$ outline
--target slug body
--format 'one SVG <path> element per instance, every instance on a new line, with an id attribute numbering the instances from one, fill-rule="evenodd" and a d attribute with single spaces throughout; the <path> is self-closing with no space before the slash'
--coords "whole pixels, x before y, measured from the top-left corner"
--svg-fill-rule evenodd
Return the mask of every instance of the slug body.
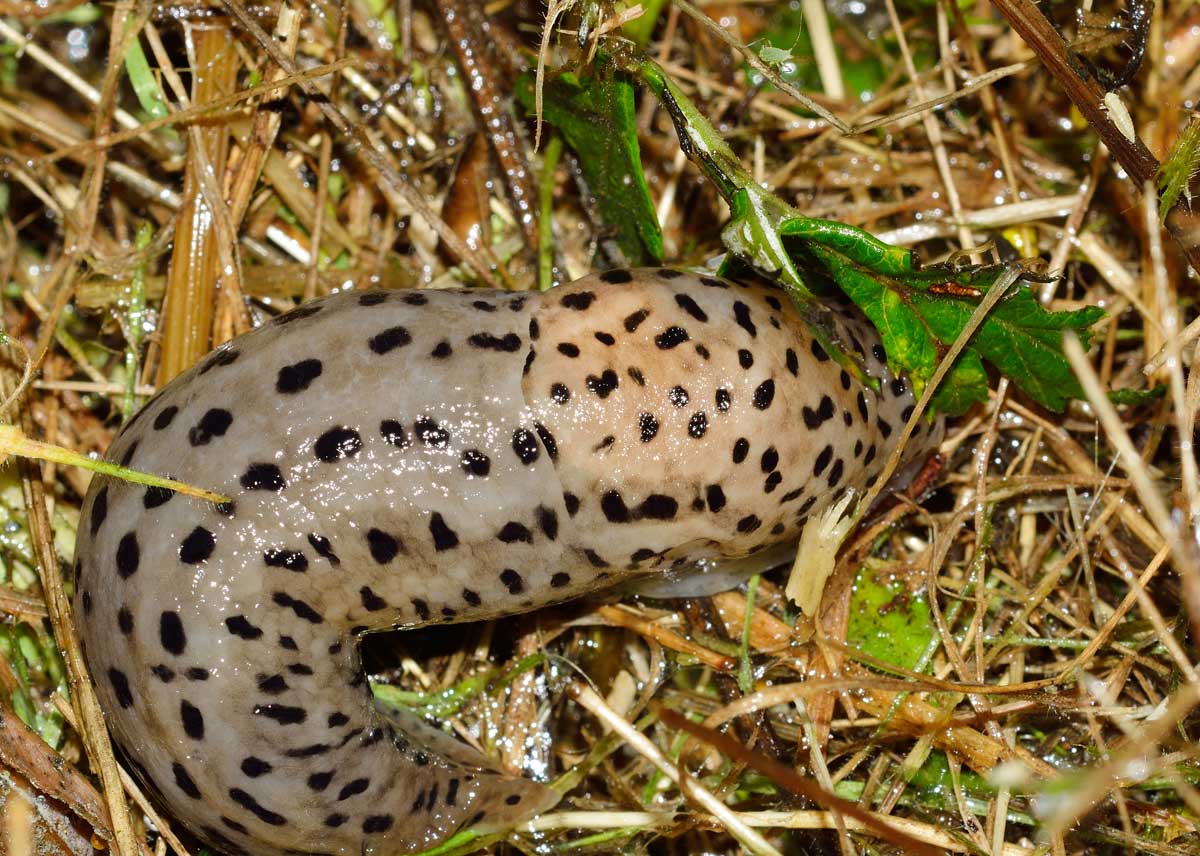
<path id="1" fill-rule="evenodd" d="M 774 550 L 796 539 L 807 516 L 878 475 L 914 402 L 905 382 L 890 377 L 874 330 L 851 313 L 834 313 L 839 335 L 881 382 L 879 394 L 863 387 L 822 351 L 780 291 L 665 270 L 607 272 L 538 295 L 471 291 L 352 292 L 309 303 L 218 350 L 162 390 L 113 441 L 109 459 L 225 493 L 233 502 L 220 506 L 103 477 L 94 480 L 79 526 L 76 609 L 88 662 L 115 737 L 138 771 L 179 818 L 206 840 L 229 852 L 372 854 L 427 850 L 462 828 L 501 829 L 554 804 L 557 795 L 539 783 L 490 771 L 466 748 L 428 728 L 386 720 L 375 711 L 354 643 L 361 632 L 508 615 L 613 586 L 632 576 L 685 570 Z"/>

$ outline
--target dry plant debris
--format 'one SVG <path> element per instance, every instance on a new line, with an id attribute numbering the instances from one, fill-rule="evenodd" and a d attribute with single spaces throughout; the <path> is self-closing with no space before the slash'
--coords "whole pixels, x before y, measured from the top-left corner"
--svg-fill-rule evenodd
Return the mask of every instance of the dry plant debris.
<path id="1" fill-rule="evenodd" d="M 1035 6 L 1025 0 L 952 3 L 923 0 L 744 2 L 457 0 L 246 5 L 239 0 L 104 4 L 70 1 L 0 4 L 0 286 L 3 290 L 3 398 L 13 437 L 94 456 L 150 392 L 218 344 L 305 299 L 347 287 L 543 287 L 609 266 L 665 260 L 700 265 L 726 250 L 720 229 L 732 216 L 719 187 L 687 159 L 668 111 L 631 69 L 649 60 L 723 137 L 751 180 L 808 217 L 836 219 L 935 261 L 1041 259 L 1050 275 L 1033 292 L 1047 311 L 1106 310 L 1087 349 L 1068 341 L 1066 355 L 1083 396 L 1056 414 L 991 372 L 948 424 L 932 492 L 886 497 L 848 536 L 815 621 L 787 604 L 779 571 L 711 599 L 579 606 L 455 631 L 386 637 L 368 651 L 380 701 L 423 713 L 509 768 L 552 781 L 567 796 L 560 808 L 505 836 L 460 841 L 443 852 L 475 852 L 1186 854 L 1200 852 L 1198 470 L 1196 223 L 1191 211 L 1200 91 L 1200 10 L 1184 2 Z M 184 853 L 199 846 L 151 810 L 115 762 L 88 686 L 66 603 L 76 518 L 89 476 L 60 455 L 0 471 L 0 849 L 8 853 Z"/>

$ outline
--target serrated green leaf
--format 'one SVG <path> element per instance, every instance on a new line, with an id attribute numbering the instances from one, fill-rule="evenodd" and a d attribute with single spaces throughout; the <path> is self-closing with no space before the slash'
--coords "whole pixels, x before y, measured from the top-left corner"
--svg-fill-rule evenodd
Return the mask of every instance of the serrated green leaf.
<path id="1" fill-rule="evenodd" d="M 728 200 L 732 217 L 721 234 L 728 249 L 752 267 L 777 277 L 809 320 L 827 282 L 842 289 L 878 329 L 892 369 L 908 373 L 918 394 L 933 377 L 944 354 L 954 344 L 984 297 L 1009 267 L 960 267 L 941 265 L 919 268 L 910 250 L 886 244 L 860 229 L 832 221 L 807 218 L 756 182 L 707 120 L 658 66 L 644 59 L 635 68 L 670 112 L 683 148 Z M 932 402 L 942 412 L 959 413 L 988 396 L 985 361 L 996 367 L 1033 399 L 1048 408 L 1061 412 L 1068 400 L 1083 394 L 1061 348 L 1064 331 L 1075 331 L 1086 348 L 1089 328 L 1106 314 L 1095 306 L 1071 312 L 1050 312 L 1041 305 L 1027 287 L 1018 283 L 992 307 L 943 379 Z M 845 350 L 830 351 L 845 361 Z M 820 336 L 819 324 L 809 323 Z"/>
<path id="2" fill-rule="evenodd" d="M 827 266 L 832 277 L 878 328 L 893 367 L 909 372 L 918 390 L 934 375 L 942 353 L 958 338 L 982 297 L 1005 268 L 998 267 L 960 269 L 938 266 L 896 274 L 899 268 L 890 261 L 869 267 L 826 245 L 809 245 L 814 256 Z M 1090 307 L 1072 312 L 1051 312 L 1042 307 L 1027 287 L 1017 286 L 993 308 L 939 388 L 936 406 L 944 412 L 959 413 L 972 403 L 986 400 L 987 384 L 980 357 L 995 366 L 1037 402 L 1059 412 L 1069 399 L 1083 395 L 1076 379 L 1062 353 L 1062 335 L 1065 330 L 1075 330 L 1086 348 L 1089 327 L 1105 316 L 1102 309 Z M 934 293 L 932 286 L 959 286 L 950 293 Z M 856 249 L 859 259 L 870 261 L 870 255 Z"/>
<path id="3" fill-rule="evenodd" d="M 975 352 L 968 349 L 962 353 L 955 364 L 943 379 L 931 401 L 931 407 L 937 411 L 952 414 L 963 413 L 975 404 L 986 402 L 988 395 L 988 376 L 982 360 Z"/>
<path id="4" fill-rule="evenodd" d="M 1101 308 L 1091 307 L 1071 312 L 1052 312 L 1045 309 L 1028 288 L 1018 286 L 1012 294 L 1002 299 L 979 327 L 969 346 L 1017 384 L 1024 392 L 1044 406 L 1060 412 L 1071 398 L 1081 398 L 1083 394 L 1074 373 L 1062 354 L 1062 337 L 1065 330 L 1074 330 L 1086 349 L 1090 338 L 1088 329 L 1106 315 Z M 954 297 L 937 297 L 926 292 L 918 292 L 913 299 L 918 311 L 942 343 L 951 344 L 962 330 L 975 307 L 976 301 Z"/>
<path id="5" fill-rule="evenodd" d="M 591 76 L 581 77 L 567 73 L 546 82 L 543 94 L 543 119 L 558 129 L 569 147 L 577 154 L 588 187 L 594 195 L 602 221 L 613 229 L 615 240 L 631 266 L 661 263 L 663 253 L 662 234 L 641 165 L 634 109 L 633 87 L 626 79 L 611 72 L 603 61 L 598 61 L 599 71 Z M 516 97 L 526 111 L 534 111 L 534 77 L 527 73 L 517 80 Z"/>

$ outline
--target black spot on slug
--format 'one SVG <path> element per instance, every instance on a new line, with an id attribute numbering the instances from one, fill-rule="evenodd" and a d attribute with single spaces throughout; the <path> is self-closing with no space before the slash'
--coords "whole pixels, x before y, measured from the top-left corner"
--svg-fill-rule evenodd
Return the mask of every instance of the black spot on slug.
<path id="1" fill-rule="evenodd" d="M 742 301 L 735 301 L 733 306 L 734 310 L 735 319 L 738 325 L 744 329 L 752 338 L 757 336 L 757 331 L 756 326 L 751 319 L 750 310 L 748 306 Z"/>
<path id="2" fill-rule="evenodd" d="M 159 412 L 152 423 L 154 430 L 163 430 L 169 426 L 178 412 L 179 408 L 174 405 L 169 405 Z"/>
<path id="3" fill-rule="evenodd" d="M 517 428 L 513 434 L 511 444 L 513 450 L 522 464 L 528 466 L 535 462 L 539 455 L 538 443 L 533 433 L 524 428 Z"/>
<path id="4" fill-rule="evenodd" d="M 202 740 L 205 735 L 205 725 L 203 716 L 200 710 L 184 698 L 180 703 L 180 718 L 186 735 L 195 740 Z"/>
<path id="5" fill-rule="evenodd" d="M 118 544 L 116 555 L 116 565 L 120 578 L 127 579 L 138 571 L 140 560 L 140 547 L 135 533 L 131 531 L 122 536 Z"/>
<path id="6" fill-rule="evenodd" d="M 233 420 L 232 414 L 227 410 L 219 408 L 211 408 L 201 417 L 200 421 L 189 430 L 188 435 L 189 443 L 195 447 L 209 444 L 213 438 L 223 436 L 232 424 Z"/>
<path id="7" fill-rule="evenodd" d="M 664 350 L 672 349 L 689 340 L 689 335 L 685 329 L 679 326 L 671 325 L 655 336 L 655 343 L 658 348 Z"/>
<path id="8" fill-rule="evenodd" d="M 704 322 L 708 322 L 708 316 L 692 297 L 683 293 L 676 293 L 675 298 L 677 305 L 697 321 Z"/>
<path id="9" fill-rule="evenodd" d="M 441 552 L 452 549 L 458 546 L 460 542 L 456 533 L 445 521 L 440 513 L 434 512 L 431 517 L 429 527 L 436 551 Z"/>
<path id="10" fill-rule="evenodd" d="M 491 350 L 512 353 L 520 349 L 522 342 L 518 335 L 511 332 L 499 337 L 489 333 L 479 333 L 471 335 L 468 339 L 469 344 L 478 349 Z"/>
<path id="11" fill-rule="evenodd" d="M 130 708 L 133 704 L 133 698 L 129 683 L 125 674 L 116 668 L 109 668 L 108 673 L 109 681 L 116 696 L 118 704 L 123 708 Z"/>
<path id="12" fill-rule="evenodd" d="M 286 818 L 279 814 L 266 808 L 260 804 L 248 793 L 238 788 L 233 788 L 229 792 L 231 798 L 241 806 L 249 811 L 263 822 L 273 826 L 286 826 Z"/>
<path id="13" fill-rule="evenodd" d="M 487 477 L 490 471 L 491 462 L 487 455 L 476 449 L 468 449 L 463 452 L 461 459 L 461 466 L 464 471 L 471 475 L 482 478 Z"/>
<path id="14" fill-rule="evenodd" d="M 187 564 L 198 564 L 206 561 L 212 554 L 215 548 L 215 537 L 212 532 L 201 526 L 197 526 L 182 541 L 178 552 L 179 560 Z"/>
<path id="15" fill-rule="evenodd" d="M 240 483 L 246 490 L 267 490 L 277 492 L 283 490 L 286 486 L 282 473 L 276 465 L 268 463 L 252 463 L 240 478 Z"/>
<path id="16" fill-rule="evenodd" d="M 362 448 L 362 439 L 358 432 L 352 429 L 344 427 L 337 427 L 328 430 L 321 435 L 314 444 L 314 453 L 318 460 L 328 463 L 332 463 L 356 455 Z"/>
<path id="17" fill-rule="evenodd" d="M 561 299 L 560 304 L 565 307 L 578 311 L 586 310 L 594 302 L 596 295 L 590 291 L 583 291 L 566 295 Z"/>
<path id="18" fill-rule="evenodd" d="M 323 366 L 319 359 L 309 358 L 279 369 L 276 382 L 276 390 L 281 394 L 295 394 L 305 390 L 322 374 Z"/>
<path id="19" fill-rule="evenodd" d="M 300 574 L 307 571 L 309 564 L 308 559 L 302 551 L 272 548 L 264 551 L 263 557 L 266 565 L 270 567 L 281 567 Z"/>
<path id="20" fill-rule="evenodd" d="M 173 776 L 176 784 L 184 794 L 193 799 L 201 799 L 201 792 L 188 772 L 182 765 L 177 762 L 173 762 L 172 767 Z"/>
<path id="21" fill-rule="evenodd" d="M 164 649 L 170 653 L 177 656 L 182 655 L 186 647 L 186 634 L 181 620 L 177 612 L 171 611 L 163 611 L 160 616 L 160 641 Z"/>
<path id="22" fill-rule="evenodd" d="M 405 346 L 411 343 L 412 337 L 408 330 L 402 326 L 393 326 L 382 331 L 369 339 L 368 344 L 371 351 L 379 355 L 384 355 L 392 351 Z"/>

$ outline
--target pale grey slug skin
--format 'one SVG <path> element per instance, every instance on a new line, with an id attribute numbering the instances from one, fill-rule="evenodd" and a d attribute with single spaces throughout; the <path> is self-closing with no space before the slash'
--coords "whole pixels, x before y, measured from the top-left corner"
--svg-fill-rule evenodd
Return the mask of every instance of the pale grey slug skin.
<path id="1" fill-rule="evenodd" d="M 225 508 L 103 477 L 95 480 L 84 505 L 78 540 L 76 612 L 88 661 L 113 733 L 139 772 L 181 821 L 220 849 L 269 856 L 292 853 L 386 854 L 428 849 L 463 827 L 502 829 L 554 804 L 555 794 L 537 782 L 493 773 L 467 751 L 377 716 L 355 650 L 363 631 L 504 616 L 610 587 L 633 575 L 680 569 L 711 557 L 740 558 L 796 539 L 805 516 L 878 475 L 914 402 L 906 383 L 890 376 L 875 332 L 848 312 L 838 314 L 839 335 L 881 381 L 878 395 L 852 378 L 815 343 L 780 291 L 664 269 L 608 272 L 541 294 L 453 291 L 348 293 L 312 302 L 221 348 L 157 395 L 115 439 L 108 459 L 222 492 L 234 498 Z"/>

